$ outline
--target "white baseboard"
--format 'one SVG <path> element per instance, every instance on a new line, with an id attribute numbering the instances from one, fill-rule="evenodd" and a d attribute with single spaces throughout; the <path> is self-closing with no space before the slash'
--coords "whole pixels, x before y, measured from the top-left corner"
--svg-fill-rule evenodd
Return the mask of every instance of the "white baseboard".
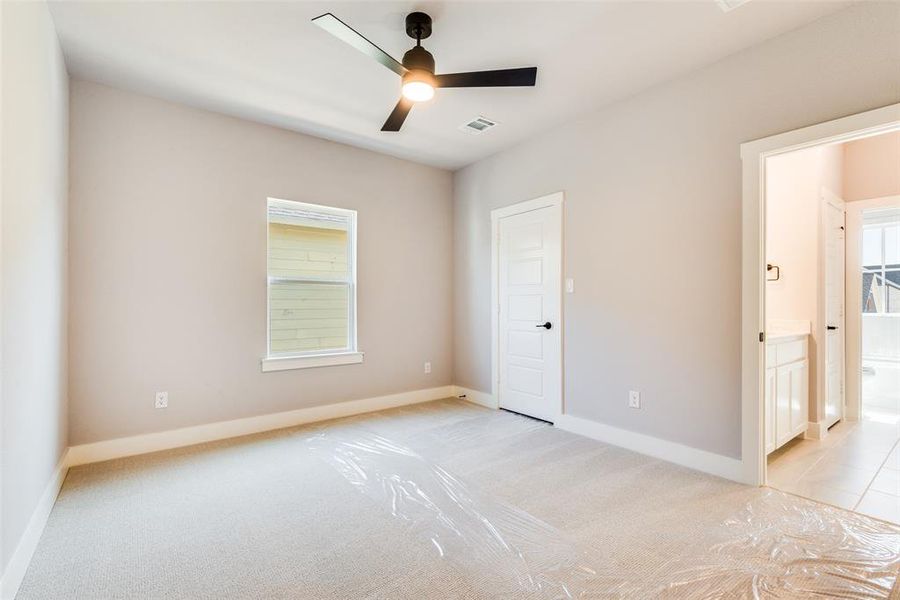
<path id="1" fill-rule="evenodd" d="M 74 446 L 69 449 L 69 465 L 74 466 L 230 438 L 310 423 L 451 397 L 455 395 L 455 386 L 448 385 L 439 387 L 325 405 L 295 410 L 171 430 Z"/>
<path id="2" fill-rule="evenodd" d="M 492 409 L 498 409 L 498 403 L 492 394 L 459 386 L 454 386 L 454 396 L 475 404 Z"/>
<path id="3" fill-rule="evenodd" d="M 36 506 L 27 526 L 0 579 L 0 600 L 14 600 L 45 527 L 48 519 L 64 480 L 68 471 L 68 449 L 63 454 L 53 474 Z"/>
<path id="4" fill-rule="evenodd" d="M 618 428 L 594 421 L 570 415 L 561 415 L 554 424 L 561 429 L 656 458 L 734 481 L 743 482 L 743 466 L 741 460 L 705 451 L 655 437 Z"/>

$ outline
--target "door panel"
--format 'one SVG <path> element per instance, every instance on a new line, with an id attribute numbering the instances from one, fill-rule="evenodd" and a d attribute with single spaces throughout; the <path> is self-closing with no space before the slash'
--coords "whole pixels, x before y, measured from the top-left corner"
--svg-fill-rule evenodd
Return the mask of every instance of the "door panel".
<path id="1" fill-rule="evenodd" d="M 499 305 L 498 350 L 498 399 L 500 407 L 553 422 L 561 410 L 561 330 L 560 313 L 561 239 L 561 206 L 548 206 L 536 210 L 501 218 L 498 224 L 498 301 Z M 550 330 L 541 326 L 548 321 L 551 325 Z"/>
<path id="2" fill-rule="evenodd" d="M 845 285 L 845 213 L 842 201 L 835 197 L 827 196 L 824 203 L 825 245 L 825 353 L 825 418 L 826 426 L 831 426 L 843 417 L 844 397 L 844 311 Z"/>
<path id="3" fill-rule="evenodd" d="M 508 285 L 519 285 L 540 284 L 542 281 L 543 260 L 528 259 L 524 260 L 509 261 L 508 269 Z"/>
<path id="4" fill-rule="evenodd" d="M 536 331 L 510 331 L 509 336 L 509 354 L 525 358 L 543 359 L 543 337 L 542 332 Z"/>
<path id="5" fill-rule="evenodd" d="M 509 319 L 520 321 L 525 320 L 539 321 L 542 317 L 543 311 L 543 296 L 537 295 L 526 295 L 510 296 L 507 303 L 508 307 Z"/>

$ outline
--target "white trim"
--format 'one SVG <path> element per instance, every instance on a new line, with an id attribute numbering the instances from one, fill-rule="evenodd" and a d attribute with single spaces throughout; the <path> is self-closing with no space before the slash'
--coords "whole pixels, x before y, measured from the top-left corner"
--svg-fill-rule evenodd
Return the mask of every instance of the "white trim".
<path id="1" fill-rule="evenodd" d="M 499 409 L 498 404 L 494 395 L 476 390 L 459 386 L 454 386 L 454 396 L 477 405 L 492 409 Z"/>
<path id="2" fill-rule="evenodd" d="M 847 202 L 846 207 L 847 230 L 846 235 L 846 285 L 845 344 L 847 356 L 845 398 L 846 417 L 850 420 L 859 420 L 861 416 L 862 395 L 861 390 L 862 358 L 861 288 L 862 284 L 861 269 L 861 248 L 862 214 L 864 210 L 880 208 L 900 207 L 900 195 L 890 196 Z"/>
<path id="3" fill-rule="evenodd" d="M 740 460 L 687 446 L 655 437 L 619 428 L 571 415 L 561 415 L 554 425 L 560 429 L 584 436 L 642 454 L 731 480 L 743 482 L 743 466 Z"/>
<path id="4" fill-rule="evenodd" d="M 562 206 L 564 202 L 564 193 L 560 191 L 536 198 L 491 210 L 491 215 L 492 221 L 498 219 L 528 212 L 551 206 Z"/>
<path id="5" fill-rule="evenodd" d="M 327 420 L 451 397 L 454 393 L 454 385 L 438 387 L 358 400 L 349 401 L 277 413 L 245 418 L 98 442 L 70 447 L 69 464 L 73 466 L 192 445 Z"/>
<path id="6" fill-rule="evenodd" d="M 60 459 L 53 474 L 35 508 L 24 532 L 8 563 L 0 581 L 0 600 L 13 600 L 17 594 L 57 498 L 68 471 L 68 461 L 69 451 L 67 448 Z"/>
<path id="7" fill-rule="evenodd" d="M 565 413 L 564 367 L 564 297 L 563 293 L 565 274 L 565 253 L 564 192 L 560 191 L 536 198 L 492 210 L 491 215 L 491 384 L 491 398 L 499 406 L 499 284 L 499 222 L 502 218 L 550 207 L 557 207 L 560 212 L 560 277 L 559 286 L 560 298 L 559 302 L 560 358 L 560 400 L 559 415 Z"/>
<path id="8" fill-rule="evenodd" d="M 900 129 L 900 103 L 742 144 L 740 150 L 743 163 L 742 204 L 742 281 L 741 306 L 741 451 L 744 483 L 761 486 L 765 481 L 762 381 L 765 373 L 765 344 L 758 341 L 759 332 L 764 331 L 765 315 L 764 297 L 765 285 L 765 206 L 764 197 L 765 159 L 770 156 L 817 145 L 844 142 Z"/>
<path id="9" fill-rule="evenodd" d="M 842 143 L 900 130 L 900 102 L 868 111 L 755 140 L 741 144 L 740 151 L 741 159 L 754 159 L 760 155 L 771 156 L 826 144 Z"/>
<path id="10" fill-rule="evenodd" d="M 340 365 L 355 364 L 362 363 L 364 358 L 364 353 L 358 352 L 342 352 L 340 353 L 279 357 L 275 356 L 265 358 L 261 360 L 261 371 L 267 372 L 296 369 L 300 369 Z"/>

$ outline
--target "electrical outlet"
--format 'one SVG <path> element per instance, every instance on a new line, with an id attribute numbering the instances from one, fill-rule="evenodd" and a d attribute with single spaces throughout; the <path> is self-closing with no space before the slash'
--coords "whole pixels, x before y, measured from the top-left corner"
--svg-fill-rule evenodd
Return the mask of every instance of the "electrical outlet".
<path id="1" fill-rule="evenodd" d="M 431 368 L 431 363 L 429 362 L 425 362 L 424 365 L 424 373 L 426 374 L 430 374 L 432 369 Z"/>
<path id="2" fill-rule="evenodd" d="M 641 402 L 640 391 L 629 391 L 629 408 L 640 409 L 641 407 Z"/>
<path id="3" fill-rule="evenodd" d="M 155 396 L 155 408 L 161 409 L 167 408 L 168 404 L 168 392 L 157 392 Z"/>

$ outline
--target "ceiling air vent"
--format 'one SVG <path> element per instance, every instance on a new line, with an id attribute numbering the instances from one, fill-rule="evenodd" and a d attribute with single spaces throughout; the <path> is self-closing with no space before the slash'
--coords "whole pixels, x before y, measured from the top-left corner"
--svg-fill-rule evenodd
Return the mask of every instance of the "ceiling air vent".
<path id="1" fill-rule="evenodd" d="M 487 130 L 497 125 L 498 123 L 482 116 L 479 116 L 460 126 L 460 129 L 471 134 L 482 134 Z"/>

